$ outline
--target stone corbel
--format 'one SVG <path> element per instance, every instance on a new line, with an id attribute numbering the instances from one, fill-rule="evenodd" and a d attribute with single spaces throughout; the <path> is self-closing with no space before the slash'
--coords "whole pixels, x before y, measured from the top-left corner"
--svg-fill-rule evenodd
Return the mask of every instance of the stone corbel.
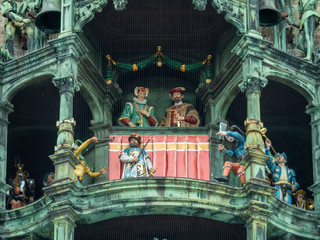
<path id="1" fill-rule="evenodd" d="M 246 10 L 246 4 L 245 2 L 230 0 L 213 0 L 212 3 L 212 7 L 216 10 L 218 14 L 225 13 L 225 20 L 235 26 L 238 30 L 238 34 L 240 35 L 244 33 L 245 33 L 245 23 L 244 14 Z"/>

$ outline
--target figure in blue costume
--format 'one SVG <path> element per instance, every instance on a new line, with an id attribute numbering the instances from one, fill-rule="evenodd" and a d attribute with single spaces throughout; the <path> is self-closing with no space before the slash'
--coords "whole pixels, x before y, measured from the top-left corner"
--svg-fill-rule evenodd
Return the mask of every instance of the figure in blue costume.
<path id="1" fill-rule="evenodd" d="M 147 100 L 145 98 L 148 96 L 149 90 L 148 88 L 140 87 L 136 87 L 134 91 L 136 97 L 133 98 L 133 102 L 127 102 L 124 109 L 122 114 L 118 120 L 120 125 L 123 125 L 133 127 L 141 127 L 156 126 L 159 124 L 158 123 L 155 117 L 154 109 L 152 106 L 148 106 L 146 103 Z"/>
<path id="2" fill-rule="evenodd" d="M 272 174 L 272 176 L 275 182 L 275 187 L 277 188 L 276 197 L 290 204 L 292 204 L 292 193 L 298 190 L 299 189 L 299 185 L 297 181 L 296 180 L 296 175 L 294 171 L 286 166 L 287 160 L 287 155 L 283 152 L 282 154 L 278 153 L 273 157 L 271 155 L 270 150 L 271 142 L 267 140 L 265 142 L 266 150 L 266 154 L 271 157 L 270 158 L 267 162 L 267 166 L 268 166 Z"/>
<path id="3" fill-rule="evenodd" d="M 139 147 L 139 146 L 141 142 L 141 136 L 138 134 L 133 133 L 129 136 L 129 140 L 130 148 L 126 148 L 121 154 L 120 156 L 120 160 L 125 164 L 123 170 L 122 179 L 134 178 L 141 177 L 149 177 L 147 176 L 152 175 L 156 172 L 156 168 L 153 167 L 149 157 L 145 150 L 140 148 Z"/>
<path id="4" fill-rule="evenodd" d="M 241 180 L 242 184 L 245 185 L 246 183 L 245 166 L 244 166 L 240 164 L 241 160 L 245 157 L 246 154 L 245 145 L 246 142 L 245 135 L 238 126 L 235 125 L 231 126 L 231 131 L 219 131 L 216 136 L 224 136 L 227 140 L 233 144 L 232 149 L 229 150 L 225 148 L 226 147 L 222 144 L 218 144 L 218 149 L 225 154 L 227 154 L 231 157 L 235 155 L 237 157 L 238 161 L 236 162 L 226 161 L 223 167 L 223 175 L 224 176 L 215 178 L 217 180 L 221 182 L 227 182 L 228 180 L 228 176 L 231 170 L 238 175 Z"/>

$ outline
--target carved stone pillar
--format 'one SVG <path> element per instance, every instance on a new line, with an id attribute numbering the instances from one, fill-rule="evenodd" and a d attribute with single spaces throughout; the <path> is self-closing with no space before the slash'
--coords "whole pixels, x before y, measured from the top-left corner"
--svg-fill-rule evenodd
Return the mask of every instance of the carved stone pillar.
<path id="1" fill-rule="evenodd" d="M 268 199 L 274 195 L 276 190 L 273 188 L 268 186 L 264 186 L 257 184 L 253 182 L 249 182 L 244 188 L 244 190 L 251 199 L 247 209 L 244 213 L 242 217 L 246 221 L 247 235 L 247 240 L 267 240 L 267 227 L 268 219 L 272 211 L 269 210 L 269 201 Z"/>
<path id="2" fill-rule="evenodd" d="M 62 0 L 61 3 L 62 8 L 61 9 L 61 25 L 59 37 L 63 37 L 65 36 L 73 33 L 74 23 L 74 14 L 75 16 L 74 9 L 74 1 L 72 0 Z"/>
<path id="3" fill-rule="evenodd" d="M 247 24 L 246 22 L 247 30 L 247 34 L 248 34 L 257 38 L 262 38 L 260 32 L 260 28 L 259 23 L 260 25 L 259 18 L 259 1 L 257 0 L 248 0 L 247 3 L 247 11 L 246 18 Z"/>
<path id="4" fill-rule="evenodd" d="M 264 143 L 261 132 L 263 125 L 260 119 L 260 98 L 261 90 L 267 83 L 267 79 L 262 79 L 261 75 L 262 71 L 262 59 L 258 57 L 254 56 L 247 56 L 243 63 L 244 79 L 243 83 L 240 90 L 246 93 L 247 101 L 247 118 L 245 122 L 246 130 L 246 145 L 247 153 L 246 157 L 242 160 L 242 164 L 246 166 L 246 173 L 247 181 L 251 181 L 264 184 L 267 184 L 265 173 L 265 162 L 269 159 L 265 154 Z"/>
<path id="5" fill-rule="evenodd" d="M 6 184 L 6 180 L 7 160 L 7 148 L 8 126 L 8 115 L 13 111 L 12 107 L 9 106 L 2 103 L 0 103 L 0 212 L 4 211 L 5 210 L 6 202 L 6 193 L 10 188 L 10 186 Z"/>
<path id="6" fill-rule="evenodd" d="M 224 155 L 218 148 L 219 140 L 216 134 L 219 130 L 219 123 L 221 122 L 225 122 L 225 120 L 221 119 L 219 109 L 217 109 L 217 103 L 213 101 L 211 97 L 209 97 L 203 102 L 207 103 L 204 110 L 205 112 L 206 124 L 209 129 L 209 133 L 210 155 L 210 180 L 213 181 L 218 181 L 214 178 L 217 177 L 221 177 L 223 169 L 224 161 Z"/>
<path id="7" fill-rule="evenodd" d="M 98 137 L 99 141 L 99 142 L 95 144 L 95 160 L 96 158 L 95 165 L 95 170 L 97 171 L 102 167 L 109 167 L 109 144 L 110 140 L 109 137 L 110 131 L 112 126 L 109 124 L 97 124 L 90 128 L 94 133 L 94 136 Z M 95 179 L 96 182 L 101 182 L 108 181 L 109 179 L 109 173 L 102 175 Z"/>
<path id="8" fill-rule="evenodd" d="M 311 122 L 312 146 L 313 170 L 313 185 L 308 188 L 313 192 L 314 199 L 315 209 L 315 210 L 319 212 L 320 210 L 320 157 L 320 105 L 317 106 L 312 108 L 311 108 L 306 111 L 311 117 Z"/>
<path id="9" fill-rule="evenodd" d="M 56 39 L 50 42 L 50 45 L 55 48 L 58 54 L 57 61 L 58 59 L 58 72 L 56 76 L 53 80 L 53 84 L 59 89 L 60 97 L 60 104 L 59 121 L 57 124 L 59 129 L 57 141 L 57 150 L 65 148 L 71 148 L 74 140 L 73 135 L 73 129 L 75 125 L 75 121 L 73 119 L 73 97 L 76 91 L 79 91 L 81 85 L 77 79 L 79 59 L 82 56 L 87 52 L 87 50 L 77 35 L 73 34 L 65 37 Z"/>
<path id="10" fill-rule="evenodd" d="M 50 214 L 53 220 L 52 221 L 54 225 L 54 240 L 73 240 L 74 238 L 74 229 L 76 226 L 75 222 L 78 218 L 77 214 L 75 212 L 67 201 L 63 201 L 65 202 L 60 202 L 52 204 L 52 209 L 50 212 Z"/>
<path id="11" fill-rule="evenodd" d="M 73 99 L 75 92 L 80 90 L 81 85 L 77 79 L 79 58 L 85 54 L 87 50 L 77 35 L 69 35 L 65 37 L 60 37 L 50 42 L 53 48 L 55 48 L 58 54 L 57 61 L 58 59 L 58 69 L 56 77 L 53 80 L 53 84 L 59 89 L 60 99 L 59 121 L 57 121 L 58 132 L 56 149 L 55 150 L 56 154 L 49 157 L 54 161 L 56 177 L 54 183 L 74 178 L 74 174 L 73 170 L 75 165 L 79 163 L 73 154 L 71 150 L 74 144 L 74 133 L 75 121 L 73 118 Z"/>
<path id="12" fill-rule="evenodd" d="M 245 214 L 244 218 L 246 219 L 247 236 L 247 240 L 267 240 L 267 228 L 268 216 L 269 216 L 271 212 L 266 209 L 262 208 L 259 204 L 252 204 L 249 208 Z"/>
<path id="13" fill-rule="evenodd" d="M 75 122 L 73 118 L 73 98 L 75 91 L 80 89 L 79 84 L 74 78 L 70 77 L 68 78 L 54 78 L 53 81 L 54 85 L 59 89 L 60 97 L 60 106 L 59 121 L 57 122 L 57 126 L 59 130 L 57 140 L 57 150 L 62 149 L 66 147 L 71 148 L 74 143 L 74 132 Z"/>

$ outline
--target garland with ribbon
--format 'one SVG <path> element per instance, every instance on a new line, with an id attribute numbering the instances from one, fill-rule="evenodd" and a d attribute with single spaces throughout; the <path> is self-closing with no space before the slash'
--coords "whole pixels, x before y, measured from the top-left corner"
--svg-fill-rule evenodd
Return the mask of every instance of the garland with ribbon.
<path id="1" fill-rule="evenodd" d="M 137 71 L 145 68 L 155 63 L 159 68 L 164 64 L 168 65 L 171 68 L 183 72 L 187 72 L 200 69 L 201 67 L 205 66 L 205 73 L 206 83 L 210 83 L 212 79 L 212 70 L 210 61 L 212 60 L 212 55 L 208 55 L 206 59 L 201 62 L 190 64 L 184 64 L 174 60 L 166 56 L 161 52 L 162 48 L 161 46 L 157 46 L 157 51 L 155 54 L 144 60 L 134 64 L 128 63 L 116 62 L 112 59 L 110 55 L 106 56 L 107 61 L 107 65 L 106 82 L 108 85 L 112 83 L 112 74 L 113 68 L 117 67 L 118 68 L 127 71 Z"/>

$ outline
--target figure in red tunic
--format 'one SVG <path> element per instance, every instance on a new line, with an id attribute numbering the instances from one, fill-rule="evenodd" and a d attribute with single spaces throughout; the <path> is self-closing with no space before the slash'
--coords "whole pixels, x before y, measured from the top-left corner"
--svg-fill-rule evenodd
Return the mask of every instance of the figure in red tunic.
<path id="1" fill-rule="evenodd" d="M 197 111 L 193 106 L 192 104 L 184 103 L 182 101 L 184 97 L 185 88 L 181 87 L 177 87 L 175 88 L 170 90 L 169 92 L 173 101 L 174 101 L 174 105 L 170 107 L 170 108 L 166 110 L 166 114 L 162 120 L 161 122 L 161 126 L 170 127 L 198 127 L 200 123 L 200 120 L 199 115 Z"/>

